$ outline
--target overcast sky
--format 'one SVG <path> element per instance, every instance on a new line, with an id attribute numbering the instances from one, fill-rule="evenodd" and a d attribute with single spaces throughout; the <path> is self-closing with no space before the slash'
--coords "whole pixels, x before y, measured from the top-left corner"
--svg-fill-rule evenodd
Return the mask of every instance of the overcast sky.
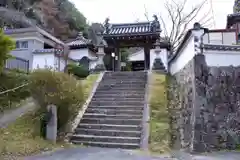
<path id="1" fill-rule="evenodd" d="M 90 23 L 94 22 L 98 22 L 102 23 L 108 16 L 110 19 L 110 23 L 134 22 L 137 20 L 141 21 L 145 21 L 146 19 L 144 15 L 144 5 L 146 6 L 148 13 L 151 19 L 153 14 L 162 14 L 166 22 L 169 20 L 167 16 L 166 11 L 163 4 L 164 0 L 106 0 L 69 0 L 74 3 L 77 8 L 83 13 Z M 213 7 L 213 11 L 215 23 L 215 27 L 213 21 L 208 23 L 211 28 L 225 28 L 226 24 L 226 15 L 232 13 L 234 0 L 212 0 Z M 209 0 L 205 5 L 196 21 L 200 19 L 205 13 L 209 13 L 209 19 L 213 12 L 209 12 L 211 4 Z M 192 6 L 198 2 L 199 3 L 203 0 L 188 0 L 189 2 L 186 8 L 185 12 L 191 9 Z"/>

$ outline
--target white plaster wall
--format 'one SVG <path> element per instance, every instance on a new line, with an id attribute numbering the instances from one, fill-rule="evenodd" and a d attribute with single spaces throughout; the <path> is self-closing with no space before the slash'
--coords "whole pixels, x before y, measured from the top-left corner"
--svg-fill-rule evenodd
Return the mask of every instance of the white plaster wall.
<path id="1" fill-rule="evenodd" d="M 71 50 L 69 56 L 69 58 L 76 60 L 80 60 L 81 59 L 85 56 L 89 57 L 89 53 L 87 48 L 82 48 L 84 49 Z"/>
<path id="2" fill-rule="evenodd" d="M 44 49 L 44 42 L 36 39 L 34 39 L 33 46 L 34 44 L 34 49 Z"/>
<path id="3" fill-rule="evenodd" d="M 90 64 L 89 68 L 91 69 L 94 69 L 96 66 L 97 65 L 97 61 L 90 61 L 90 62 L 89 66 Z"/>
<path id="4" fill-rule="evenodd" d="M 176 58 L 175 56 L 175 59 L 170 63 L 169 68 L 170 73 L 173 74 L 177 73 L 179 70 L 183 69 L 186 64 L 193 58 L 195 54 L 194 47 L 194 38 L 192 34 L 190 38 L 189 36 L 189 39 L 188 39 L 180 52 Z"/>
<path id="5" fill-rule="evenodd" d="M 75 61 L 69 59 L 67 62 L 67 64 L 74 64 L 79 65 L 79 63 Z"/>
<path id="6" fill-rule="evenodd" d="M 66 64 L 64 59 L 62 58 L 60 58 L 60 71 L 64 71 Z"/>
<path id="7" fill-rule="evenodd" d="M 217 66 L 215 67 L 224 66 L 239 66 L 240 64 L 240 51 L 222 51 L 220 50 L 216 51 L 206 50 L 208 51 L 204 51 L 205 59 L 208 66 Z"/>
<path id="8" fill-rule="evenodd" d="M 11 55 L 15 57 L 21 58 L 29 61 L 29 66 L 30 68 L 29 68 L 31 71 L 31 66 L 33 65 L 33 58 L 32 51 L 33 51 L 35 46 L 34 45 L 34 41 L 33 39 L 21 38 L 15 38 L 16 42 L 17 40 L 21 40 L 28 41 L 28 48 L 20 49 L 16 49 L 10 52 Z"/>
<path id="9" fill-rule="evenodd" d="M 223 44 L 230 45 L 238 43 L 236 41 L 236 33 L 234 32 L 226 32 L 224 33 L 223 34 Z"/>
<path id="10" fill-rule="evenodd" d="M 89 58 L 96 58 L 97 57 L 96 53 L 92 52 L 94 51 L 88 50 L 89 56 Z"/>
<path id="11" fill-rule="evenodd" d="M 209 43 L 214 44 L 222 44 L 223 40 L 223 33 L 221 32 L 212 32 L 214 33 L 209 33 Z"/>
<path id="12" fill-rule="evenodd" d="M 45 66 L 49 67 L 54 68 L 55 61 L 55 57 L 53 53 L 48 53 L 50 54 L 44 53 L 42 54 L 33 54 L 33 59 L 32 70 L 40 68 L 43 69 L 41 68 L 45 68 Z"/>
<path id="13" fill-rule="evenodd" d="M 212 32 L 214 33 L 209 32 L 211 33 L 206 33 L 203 37 L 203 43 L 218 44 L 222 44 L 229 45 L 236 44 L 236 33 L 234 32 Z"/>
<path id="14" fill-rule="evenodd" d="M 97 56 L 93 51 L 89 50 L 89 58 L 92 59 L 90 58 L 95 59 L 96 59 L 96 60 L 90 60 L 90 61 L 89 67 L 90 69 L 94 69 L 95 68 L 97 64 L 97 60 L 98 57 Z"/>
<path id="15" fill-rule="evenodd" d="M 143 49 L 139 51 L 130 55 L 128 58 L 129 61 L 144 61 L 144 50 Z"/>
<path id="16" fill-rule="evenodd" d="M 129 58 L 129 61 L 144 61 L 144 50 L 140 50 L 140 51 L 130 55 L 128 58 Z M 167 57 L 168 51 L 165 49 L 161 49 L 161 51 L 159 55 L 166 69 L 168 68 L 167 63 Z M 156 54 L 154 49 L 151 49 L 150 52 L 150 69 L 152 69 L 153 64 L 156 57 Z"/>
<path id="17" fill-rule="evenodd" d="M 90 59 L 95 59 L 97 58 L 96 54 L 87 48 L 82 48 L 84 49 L 71 50 L 69 56 L 71 59 L 78 60 L 82 59 L 85 55 L 87 57 Z M 94 69 L 97 64 L 97 61 L 90 61 L 89 67 L 90 69 Z"/>
<path id="18" fill-rule="evenodd" d="M 161 53 L 160 51 L 159 56 L 160 57 L 164 65 L 166 70 L 168 69 L 168 60 L 167 55 L 168 57 L 168 53 L 167 49 L 161 49 Z M 156 59 L 156 54 L 154 49 L 151 49 L 150 52 L 150 69 L 152 69 L 154 63 L 155 57 Z"/>

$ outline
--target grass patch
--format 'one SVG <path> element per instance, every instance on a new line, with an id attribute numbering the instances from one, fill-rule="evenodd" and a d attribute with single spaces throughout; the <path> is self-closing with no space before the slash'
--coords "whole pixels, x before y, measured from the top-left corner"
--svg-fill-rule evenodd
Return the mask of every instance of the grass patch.
<path id="1" fill-rule="evenodd" d="M 98 78 L 99 74 L 93 74 L 89 75 L 86 79 L 82 80 L 81 80 L 83 88 L 84 96 L 85 101 L 88 97 L 93 88 L 94 83 L 95 83 Z"/>
<path id="2" fill-rule="evenodd" d="M 20 157 L 23 157 L 33 155 L 48 151 L 54 151 L 55 149 L 68 148 L 73 147 L 75 146 L 62 141 L 58 141 L 56 144 L 50 143 L 52 142 L 47 141 L 40 137 L 40 132 L 37 132 L 36 131 L 36 127 L 38 127 L 40 131 L 39 123 L 39 118 L 36 117 L 34 112 L 25 115 L 20 118 L 14 123 L 10 124 L 7 128 L 1 129 L 0 130 L 0 159 L 14 159 L 19 160 L 24 159 Z M 94 84 L 98 77 L 98 74 L 93 74 L 89 76 L 84 80 L 81 80 L 84 90 L 84 98 L 86 99 L 91 91 Z"/>
<path id="3" fill-rule="evenodd" d="M 165 153 L 169 151 L 168 143 L 169 141 L 169 136 L 168 131 L 169 127 L 167 107 L 166 88 L 166 76 L 161 74 L 154 73 L 153 72 L 151 76 L 150 89 L 150 109 L 151 113 L 150 126 L 150 150 L 155 153 Z"/>

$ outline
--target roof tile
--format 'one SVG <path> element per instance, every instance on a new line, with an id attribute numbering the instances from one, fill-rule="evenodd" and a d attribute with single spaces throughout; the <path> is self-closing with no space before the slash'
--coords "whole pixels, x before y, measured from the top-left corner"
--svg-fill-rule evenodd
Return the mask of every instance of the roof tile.
<path id="1" fill-rule="evenodd" d="M 136 23 L 120 24 L 112 24 L 110 25 L 108 33 L 107 33 L 106 29 L 103 33 L 104 34 L 116 35 L 123 34 L 131 34 L 144 33 L 148 33 L 152 32 L 151 29 L 151 22 L 144 22 L 140 23 Z"/>
<path id="2" fill-rule="evenodd" d="M 203 48 L 207 50 L 217 50 L 232 51 L 240 51 L 240 45 L 221 45 L 207 44 L 203 44 Z"/>

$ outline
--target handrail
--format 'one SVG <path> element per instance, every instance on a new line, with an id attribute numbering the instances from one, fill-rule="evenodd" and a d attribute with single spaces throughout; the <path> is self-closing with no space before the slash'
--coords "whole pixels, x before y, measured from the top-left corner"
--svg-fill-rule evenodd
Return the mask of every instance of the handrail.
<path id="1" fill-rule="evenodd" d="M 26 83 L 24 84 L 14 88 L 10 89 L 0 92 L 0 95 L 2 95 L 6 93 L 11 92 L 23 87 L 28 85 L 30 83 Z"/>

